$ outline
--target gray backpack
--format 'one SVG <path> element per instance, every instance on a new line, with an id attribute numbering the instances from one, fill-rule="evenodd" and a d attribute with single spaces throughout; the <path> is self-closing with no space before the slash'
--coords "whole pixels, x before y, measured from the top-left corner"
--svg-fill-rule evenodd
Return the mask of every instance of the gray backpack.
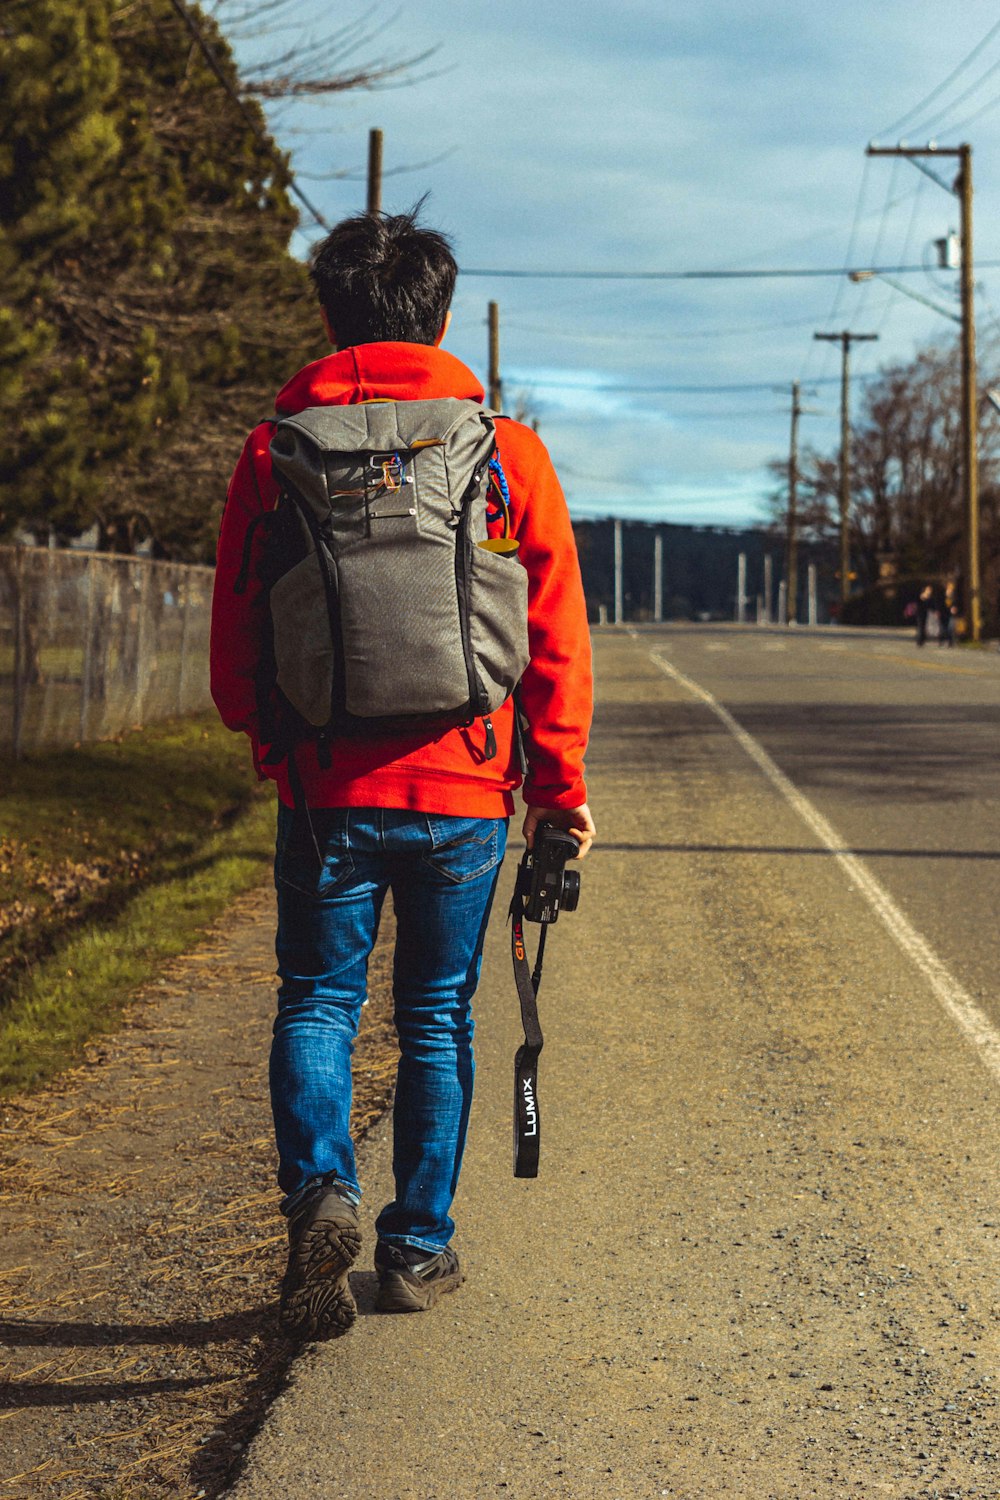
<path id="1" fill-rule="evenodd" d="M 271 650 L 265 651 L 258 688 L 262 738 L 273 746 L 267 760 L 281 760 L 303 737 L 319 738 L 321 764 L 333 736 L 433 732 L 483 719 L 485 759 L 497 752 L 490 715 L 512 694 L 528 662 L 527 577 L 513 540 L 487 539 L 487 493 L 497 468 L 493 415 L 470 401 L 447 399 L 314 407 L 277 421 L 270 446 L 273 472 L 282 489 L 274 511 L 267 513 L 259 567 L 268 600 Z M 248 535 L 238 589 L 246 587 L 252 537 Z M 500 470 L 497 485 L 500 508 L 506 512 L 506 485 Z"/>

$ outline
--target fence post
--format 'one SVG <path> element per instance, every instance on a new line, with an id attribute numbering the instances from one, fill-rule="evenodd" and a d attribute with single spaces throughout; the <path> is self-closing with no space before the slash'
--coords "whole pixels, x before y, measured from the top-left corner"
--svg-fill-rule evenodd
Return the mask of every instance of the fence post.
<path id="1" fill-rule="evenodd" d="M 131 727 L 141 725 L 144 719 L 143 708 L 145 695 L 144 687 L 147 680 L 146 665 L 146 656 L 148 649 L 148 590 L 150 579 L 151 565 L 132 559 L 128 565 L 130 570 L 138 569 L 137 641 L 136 646 L 133 710 L 131 716 Z"/>
<path id="2" fill-rule="evenodd" d="M 94 561 L 89 557 L 86 561 L 87 566 L 86 587 L 86 599 L 80 697 L 79 737 L 81 744 L 87 737 L 93 670 L 92 651 L 92 639 L 94 631 Z"/>
<path id="3" fill-rule="evenodd" d="M 27 650 L 25 613 L 26 607 L 24 583 L 24 550 L 18 545 L 15 549 L 13 570 L 15 626 L 14 635 L 14 666 L 13 759 L 21 759 L 27 674 L 26 669 L 26 654 Z"/>
<path id="4" fill-rule="evenodd" d="M 816 564 L 809 563 L 807 577 L 808 599 L 808 622 L 812 627 L 818 624 L 817 578 Z"/>
<path id="5" fill-rule="evenodd" d="M 186 673 L 190 625 L 191 599 L 191 579 L 185 578 L 183 584 L 183 605 L 179 676 L 178 674 L 177 715 L 184 714 L 186 705 Z M 177 592 L 178 604 L 180 600 L 180 581 L 178 578 Z"/>

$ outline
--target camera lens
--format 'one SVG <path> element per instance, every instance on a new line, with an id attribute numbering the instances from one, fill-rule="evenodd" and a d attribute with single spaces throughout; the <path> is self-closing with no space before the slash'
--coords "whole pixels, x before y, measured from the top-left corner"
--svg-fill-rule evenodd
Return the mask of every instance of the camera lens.
<path id="1" fill-rule="evenodd" d="M 563 912 L 572 912 L 576 910 L 578 904 L 580 891 L 580 876 L 579 872 L 566 869 L 564 873 L 564 882 L 562 896 L 560 905 Z"/>

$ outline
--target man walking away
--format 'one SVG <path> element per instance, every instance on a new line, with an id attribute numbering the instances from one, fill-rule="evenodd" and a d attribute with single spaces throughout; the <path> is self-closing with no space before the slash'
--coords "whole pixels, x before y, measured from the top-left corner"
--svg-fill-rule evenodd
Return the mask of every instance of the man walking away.
<path id="1" fill-rule="evenodd" d="M 527 570 L 529 663 L 520 682 L 527 774 L 522 778 L 513 702 L 460 724 L 384 729 L 375 736 L 332 734 L 275 746 L 268 694 L 259 690 L 273 622 L 268 597 L 269 521 L 282 487 L 272 465 L 273 420 L 251 432 L 230 484 L 219 540 L 211 651 L 213 696 L 226 725 L 249 735 L 258 772 L 277 781 L 278 1008 L 270 1060 L 270 1087 L 290 1257 L 281 1290 L 281 1327 L 298 1336 L 324 1337 L 347 1331 L 356 1314 L 347 1274 L 360 1249 L 358 1182 L 350 1133 L 351 1054 L 384 897 L 391 890 L 396 920 L 394 999 L 400 1050 L 394 1107 L 393 1162 L 395 1196 L 377 1215 L 375 1257 L 381 1311 L 423 1310 L 462 1282 L 450 1213 L 464 1150 L 473 1085 L 472 997 L 478 983 L 484 936 L 518 786 L 528 807 L 522 828 L 529 847 L 540 822 L 572 831 L 584 857 L 595 834 L 582 773 L 592 708 L 590 645 L 580 573 L 566 504 L 547 453 L 534 432 L 517 422 L 498 418 L 486 516 L 489 535 Z M 294 375 L 276 397 L 278 418 L 363 403 L 456 401 L 477 410 L 484 392 L 474 374 L 442 348 L 458 268 L 446 239 L 409 216 L 365 215 L 342 222 L 313 252 L 311 274 L 332 352 Z M 392 453 L 382 463 L 383 490 L 405 484 Z"/>

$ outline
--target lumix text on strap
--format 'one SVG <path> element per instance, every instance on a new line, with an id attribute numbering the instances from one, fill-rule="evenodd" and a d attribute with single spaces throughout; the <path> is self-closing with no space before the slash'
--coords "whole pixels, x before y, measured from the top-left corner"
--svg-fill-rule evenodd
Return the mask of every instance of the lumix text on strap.
<path id="1" fill-rule="evenodd" d="M 519 996 L 525 1040 L 515 1056 L 514 1136 L 514 1177 L 533 1178 L 538 1175 L 541 1118 L 538 1094 L 538 1059 L 544 1043 L 537 1008 L 547 927 L 557 920 L 560 911 L 574 911 L 579 901 L 580 873 L 565 870 L 566 861 L 575 858 L 579 846 L 572 835 L 545 823 L 536 830 L 533 849 L 526 850 L 519 865 L 510 910 L 514 977 Z M 524 921 L 542 924 L 534 968 L 529 967 L 524 938 Z"/>

